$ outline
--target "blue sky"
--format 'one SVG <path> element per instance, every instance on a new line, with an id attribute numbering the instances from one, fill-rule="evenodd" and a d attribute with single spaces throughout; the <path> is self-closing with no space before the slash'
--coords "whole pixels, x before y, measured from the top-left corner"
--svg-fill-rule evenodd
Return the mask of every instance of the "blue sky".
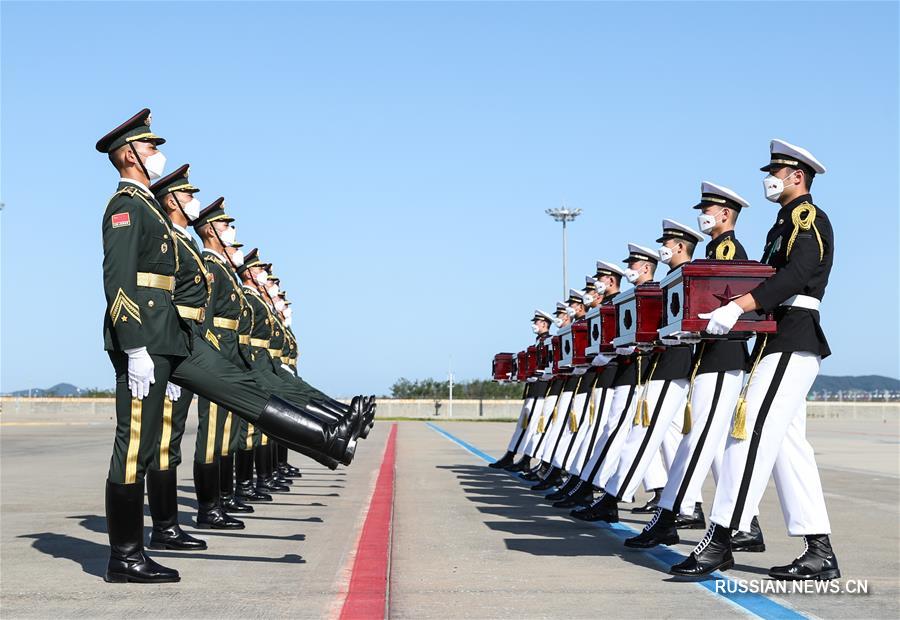
<path id="1" fill-rule="evenodd" d="M 241 239 L 273 262 L 294 305 L 303 376 L 335 395 L 386 391 L 395 378 L 445 377 L 450 360 L 458 378 L 488 377 L 492 353 L 521 348 L 531 338 L 529 319 L 535 306 L 550 310 L 561 292 L 560 229 L 543 212 L 562 203 L 585 210 L 569 232 L 569 285 L 580 285 L 597 259 L 620 260 L 629 241 L 653 246 L 664 216 L 695 226 L 695 205 L 701 179 L 728 185 L 751 201 L 737 232 L 753 258 L 758 256 L 777 207 L 763 199 L 759 167 L 767 160 L 769 139 L 777 136 L 809 148 L 830 170 L 815 182 L 813 198 L 831 217 L 836 233 L 835 268 L 821 312 L 834 355 L 823 363 L 823 374 L 898 374 L 898 5 L 894 3 L 583 3 L 579 4 L 15 3 L 2 3 L 2 391 L 68 382 L 107 388 L 114 378 L 102 345 L 101 215 L 116 182 L 115 171 L 93 147 L 97 138 L 144 106 L 153 109 L 154 130 L 167 138 L 168 171 L 187 161 L 204 205 L 224 194 Z"/>

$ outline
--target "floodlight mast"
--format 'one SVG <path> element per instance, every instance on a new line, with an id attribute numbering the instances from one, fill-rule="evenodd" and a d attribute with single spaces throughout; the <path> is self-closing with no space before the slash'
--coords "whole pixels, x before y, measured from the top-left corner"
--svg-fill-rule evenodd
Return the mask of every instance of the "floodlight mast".
<path id="1" fill-rule="evenodd" d="M 582 213 L 582 209 L 571 209 L 564 207 L 544 210 L 549 215 L 557 222 L 562 222 L 563 242 L 563 301 L 567 298 L 568 287 L 567 270 L 567 223 L 572 222 Z"/>

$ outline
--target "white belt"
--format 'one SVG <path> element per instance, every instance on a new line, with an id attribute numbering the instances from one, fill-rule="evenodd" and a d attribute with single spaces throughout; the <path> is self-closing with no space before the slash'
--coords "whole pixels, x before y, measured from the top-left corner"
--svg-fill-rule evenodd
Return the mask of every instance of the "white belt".
<path id="1" fill-rule="evenodd" d="M 817 311 L 819 310 L 821 301 L 813 297 L 804 295 L 794 295 L 783 302 L 779 305 L 784 306 L 797 307 Z"/>

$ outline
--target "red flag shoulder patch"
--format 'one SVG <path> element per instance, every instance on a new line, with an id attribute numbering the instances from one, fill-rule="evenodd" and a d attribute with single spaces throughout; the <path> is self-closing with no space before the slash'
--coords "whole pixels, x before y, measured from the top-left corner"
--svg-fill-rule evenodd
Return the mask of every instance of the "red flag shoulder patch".
<path id="1" fill-rule="evenodd" d="M 130 226 L 130 216 L 128 212 L 111 215 L 111 222 L 112 228 L 124 227 L 125 226 Z"/>

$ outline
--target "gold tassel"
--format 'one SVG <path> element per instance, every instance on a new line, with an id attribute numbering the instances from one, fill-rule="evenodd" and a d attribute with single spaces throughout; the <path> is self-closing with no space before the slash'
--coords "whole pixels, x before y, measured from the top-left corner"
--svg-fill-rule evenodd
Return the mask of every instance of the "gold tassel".
<path id="1" fill-rule="evenodd" d="M 520 425 L 522 429 L 527 429 L 528 425 L 527 423 L 528 421 L 528 417 L 523 411 L 521 418 L 521 420 Z"/>
<path id="2" fill-rule="evenodd" d="M 589 425 L 592 427 L 594 423 L 595 416 L 594 405 L 594 392 L 592 388 L 589 404 Z"/>
<path id="3" fill-rule="evenodd" d="M 570 430 L 573 434 L 578 432 L 578 421 L 574 411 L 570 411 L 569 418 L 569 422 Z"/>
<path id="4" fill-rule="evenodd" d="M 554 407 L 551 416 L 551 422 L 555 422 L 557 418 L 558 406 L 558 401 L 557 399 L 557 403 Z"/>
<path id="5" fill-rule="evenodd" d="M 541 414 L 538 421 L 538 425 L 537 432 L 540 433 L 544 433 L 545 429 L 545 423 L 543 413 L 541 413 Z"/>
<path id="6" fill-rule="evenodd" d="M 641 404 L 642 406 L 641 414 L 642 416 L 642 427 L 649 427 L 650 423 L 649 409 L 649 405 L 646 399 L 644 399 Z"/>
<path id="7" fill-rule="evenodd" d="M 741 396 L 738 400 L 734 420 L 733 429 L 731 433 L 732 437 L 739 440 L 743 440 L 747 439 L 746 422 L 746 400 Z"/>
<path id="8" fill-rule="evenodd" d="M 690 433 L 692 426 L 692 410 L 690 401 L 687 401 L 684 408 L 684 413 L 682 429 L 682 435 L 686 435 Z"/>
<path id="9" fill-rule="evenodd" d="M 640 424 L 640 417 L 641 407 L 643 403 L 643 398 L 639 397 L 636 404 L 636 410 L 635 415 L 633 421 L 633 426 L 636 426 Z"/>

